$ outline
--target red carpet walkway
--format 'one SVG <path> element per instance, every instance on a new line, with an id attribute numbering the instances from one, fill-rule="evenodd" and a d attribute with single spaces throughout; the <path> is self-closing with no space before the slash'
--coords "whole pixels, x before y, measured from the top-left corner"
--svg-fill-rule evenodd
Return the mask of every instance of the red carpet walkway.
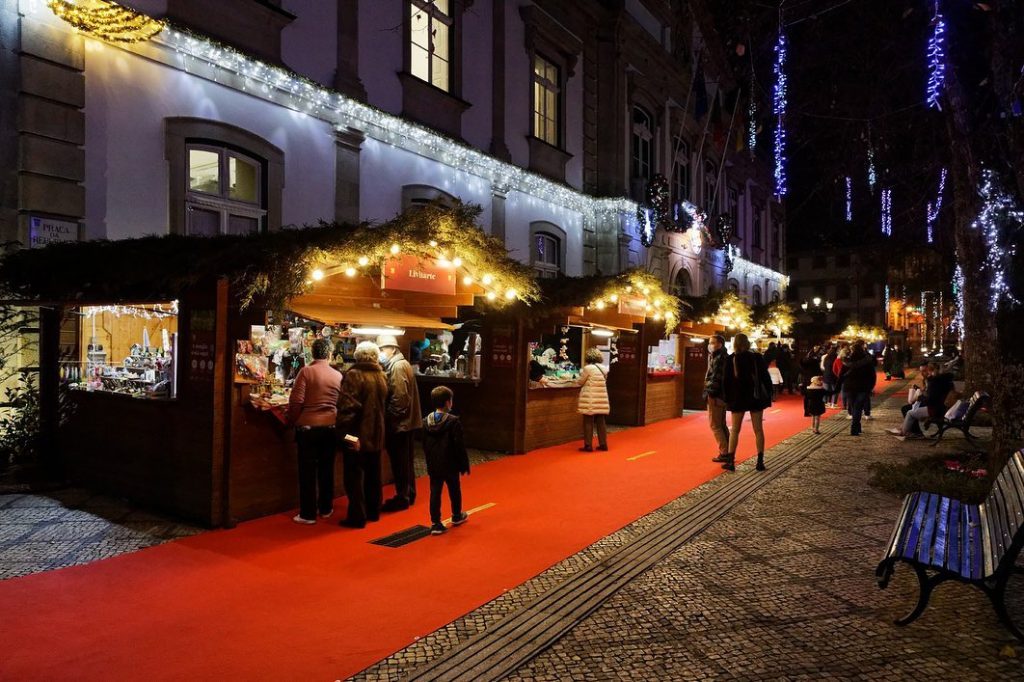
<path id="1" fill-rule="evenodd" d="M 395 549 L 368 544 L 369 540 L 426 522 L 427 482 L 421 478 L 418 505 L 357 532 L 329 523 L 308 527 L 293 525 L 288 514 L 270 517 L 99 562 L 0 582 L 0 680 L 219 679 L 336 680 L 351 675 L 480 605 L 722 472 L 708 457 L 716 452 L 702 414 L 611 434 L 611 453 L 579 453 L 577 442 L 481 465 L 463 483 L 467 509 L 482 507 L 466 526 Z M 765 413 L 768 447 L 809 426 L 799 397 L 786 398 Z M 748 423 L 742 435 L 739 460 L 755 452 Z"/>

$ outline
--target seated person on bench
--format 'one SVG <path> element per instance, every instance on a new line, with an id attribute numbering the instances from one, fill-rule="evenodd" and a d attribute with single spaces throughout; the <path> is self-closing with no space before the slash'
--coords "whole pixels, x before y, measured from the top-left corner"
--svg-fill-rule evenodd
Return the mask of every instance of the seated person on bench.
<path id="1" fill-rule="evenodd" d="M 905 413 L 903 425 L 900 429 L 889 429 L 895 435 L 901 440 L 924 437 L 920 430 L 920 422 L 928 419 L 930 415 L 944 415 L 947 409 L 945 402 L 948 395 L 954 388 L 952 374 L 941 372 L 937 363 L 928 363 L 922 370 L 921 374 L 926 381 L 924 392 L 918 396 L 914 407 Z"/>

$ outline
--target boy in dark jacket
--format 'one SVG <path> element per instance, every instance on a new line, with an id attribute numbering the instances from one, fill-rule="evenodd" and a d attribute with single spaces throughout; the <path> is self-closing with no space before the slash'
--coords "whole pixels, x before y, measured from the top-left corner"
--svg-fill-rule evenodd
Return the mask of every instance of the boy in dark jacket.
<path id="1" fill-rule="evenodd" d="M 432 412 L 423 420 L 423 442 L 430 485 L 429 509 L 431 518 L 431 535 L 441 535 L 447 530 L 441 521 L 441 495 L 443 487 L 447 486 L 452 510 L 452 526 L 458 526 L 468 521 L 468 515 L 462 509 L 460 474 L 470 474 L 469 458 L 464 444 L 463 429 L 459 418 L 450 413 L 453 402 L 453 391 L 445 386 L 438 386 L 431 391 Z"/>

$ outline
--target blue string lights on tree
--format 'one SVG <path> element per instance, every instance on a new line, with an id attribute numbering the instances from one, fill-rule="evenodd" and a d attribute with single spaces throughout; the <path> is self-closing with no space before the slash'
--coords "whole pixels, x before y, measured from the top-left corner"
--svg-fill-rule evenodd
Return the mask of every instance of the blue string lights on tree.
<path id="1" fill-rule="evenodd" d="M 953 292 L 955 303 L 955 312 L 952 326 L 961 345 L 964 339 L 964 286 L 965 280 L 963 271 L 959 262 L 957 262 L 954 273 L 953 286 Z"/>
<path id="2" fill-rule="evenodd" d="M 775 49 L 775 62 L 774 69 L 775 83 L 773 95 L 773 113 L 776 118 L 774 145 L 774 156 L 775 164 L 774 175 L 776 196 L 781 197 L 787 194 L 785 113 L 787 108 L 787 77 L 785 71 L 788 45 L 786 37 L 780 28 L 778 39 Z"/>
<path id="3" fill-rule="evenodd" d="M 867 176 L 868 184 L 873 194 L 877 181 L 877 174 L 874 159 L 874 151 L 873 147 L 869 146 L 867 152 L 868 161 Z"/>
<path id="4" fill-rule="evenodd" d="M 927 224 L 927 243 L 934 243 L 934 226 L 939 213 L 941 210 L 947 175 L 947 168 L 942 168 L 937 195 L 935 201 L 927 204 L 926 220 Z"/>
<path id="5" fill-rule="evenodd" d="M 845 189 L 846 205 L 845 218 L 846 222 L 851 222 L 853 217 L 852 212 L 852 178 L 849 176 L 845 176 Z"/>
<path id="6" fill-rule="evenodd" d="M 891 188 L 883 188 L 881 196 L 881 233 L 886 236 L 891 236 L 892 232 L 892 216 L 891 193 Z"/>
<path id="7" fill-rule="evenodd" d="M 945 82 L 945 34 L 946 28 L 944 18 L 941 12 L 940 0 L 935 0 L 932 24 L 932 33 L 929 39 L 927 50 L 928 68 L 929 74 L 926 91 L 926 101 L 929 108 L 941 110 L 940 98 Z"/>
<path id="8" fill-rule="evenodd" d="M 1003 301 L 1015 304 L 1020 303 L 1011 289 L 1008 279 L 1008 270 L 1016 251 L 1015 243 L 1004 236 L 1004 229 L 1010 227 L 1019 231 L 1024 225 L 1024 212 L 1017 205 L 1013 197 L 1004 190 L 993 171 L 986 169 L 983 173 L 981 186 L 978 191 L 982 201 L 981 211 L 970 227 L 982 233 L 987 248 L 981 265 L 989 280 L 989 310 L 995 312 Z"/>

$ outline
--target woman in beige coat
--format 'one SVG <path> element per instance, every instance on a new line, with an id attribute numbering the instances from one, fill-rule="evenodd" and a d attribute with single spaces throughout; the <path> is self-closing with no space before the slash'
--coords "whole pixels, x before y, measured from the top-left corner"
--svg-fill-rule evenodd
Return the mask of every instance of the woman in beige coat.
<path id="1" fill-rule="evenodd" d="M 596 422 L 599 445 L 597 449 L 601 451 L 608 451 L 605 417 L 610 411 L 606 382 L 606 374 L 601 365 L 603 358 L 601 351 L 592 347 L 585 354 L 585 365 L 581 372 L 577 382 L 581 387 L 578 406 L 578 412 L 583 415 L 584 446 L 580 451 L 589 452 L 593 450 L 592 444 L 594 427 Z"/>

